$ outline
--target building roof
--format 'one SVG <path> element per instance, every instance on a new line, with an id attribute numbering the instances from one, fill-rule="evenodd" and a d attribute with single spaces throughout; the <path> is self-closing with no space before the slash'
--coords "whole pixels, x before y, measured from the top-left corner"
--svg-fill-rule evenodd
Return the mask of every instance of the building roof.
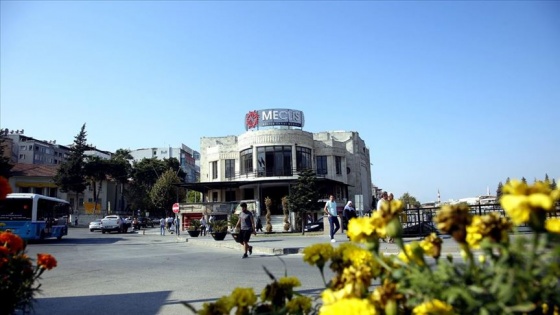
<path id="1" fill-rule="evenodd" d="M 18 163 L 13 167 L 11 171 L 13 176 L 37 177 L 54 177 L 57 173 L 59 165 L 54 165 L 32 164 L 28 164 Z"/>

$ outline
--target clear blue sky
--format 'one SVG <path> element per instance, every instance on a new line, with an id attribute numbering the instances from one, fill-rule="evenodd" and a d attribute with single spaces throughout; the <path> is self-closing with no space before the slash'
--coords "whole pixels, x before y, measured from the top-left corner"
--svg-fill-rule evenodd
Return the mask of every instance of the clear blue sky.
<path id="1" fill-rule="evenodd" d="M 442 200 L 476 196 L 495 191 L 499 182 L 509 178 L 543 179 L 546 174 L 558 181 L 560 174 L 560 2 L 554 1 L 422 1 L 307 1 L 232 2 L 228 1 L 1 1 L 1 113 L 0 128 L 24 129 L 26 135 L 69 145 L 85 122 L 88 142 L 103 150 L 187 145 L 198 151 L 201 137 L 239 135 L 244 132 L 244 116 L 250 110 L 287 107 L 305 112 L 305 131 L 357 130 L 370 148 L 373 183 L 400 196 L 407 191 L 422 202 L 435 201 L 439 188 Z"/>

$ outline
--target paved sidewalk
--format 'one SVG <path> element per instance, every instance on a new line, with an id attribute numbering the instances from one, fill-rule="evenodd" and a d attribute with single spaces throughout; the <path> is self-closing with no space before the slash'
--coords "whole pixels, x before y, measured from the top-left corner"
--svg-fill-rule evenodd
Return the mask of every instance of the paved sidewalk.
<path id="1" fill-rule="evenodd" d="M 280 233 L 264 234 L 260 233 L 251 237 L 250 243 L 253 247 L 253 252 L 257 253 L 277 255 L 295 254 L 299 254 L 303 253 L 303 249 L 311 245 L 319 243 L 328 243 L 337 246 L 340 244 L 350 242 L 345 234 L 338 233 L 335 237 L 337 243 L 330 243 L 330 237 L 319 232 L 311 232 L 304 235 L 300 233 Z M 195 237 L 190 237 L 186 231 L 177 238 L 175 234 L 167 234 L 161 237 L 172 237 L 177 239 L 181 242 L 185 241 L 188 245 L 225 248 L 237 250 L 241 250 L 241 245 L 234 240 L 232 236 L 228 234 L 223 241 L 216 241 L 210 235 Z M 444 242 L 442 248 L 442 256 L 449 254 L 458 254 L 460 250 L 456 242 L 446 235 L 442 235 Z M 380 251 L 385 254 L 397 254 L 401 251 L 396 244 L 380 242 Z M 159 235 L 159 228 L 157 229 L 148 229 L 137 231 L 139 234 L 150 235 Z M 405 238 L 405 243 L 424 239 L 419 237 Z"/>

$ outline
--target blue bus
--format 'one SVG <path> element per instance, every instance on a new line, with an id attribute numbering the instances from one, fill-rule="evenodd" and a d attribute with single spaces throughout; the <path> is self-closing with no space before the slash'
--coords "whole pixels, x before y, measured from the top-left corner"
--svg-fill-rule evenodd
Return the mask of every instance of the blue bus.
<path id="1" fill-rule="evenodd" d="M 68 234 L 68 220 L 71 209 L 69 202 L 61 199 L 30 193 L 13 193 L 7 195 L 6 199 L 0 201 L 0 230 L 9 230 L 20 237 L 25 240 L 41 240 L 48 238 L 55 237 L 59 239 Z"/>

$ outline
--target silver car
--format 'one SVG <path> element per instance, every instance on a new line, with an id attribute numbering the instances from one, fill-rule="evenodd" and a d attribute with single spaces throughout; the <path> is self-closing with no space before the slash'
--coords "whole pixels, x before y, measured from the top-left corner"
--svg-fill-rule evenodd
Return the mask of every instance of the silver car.
<path id="1" fill-rule="evenodd" d="M 90 232 L 92 232 L 96 230 L 102 230 L 102 226 L 101 219 L 97 219 L 89 223 L 89 228 Z"/>

